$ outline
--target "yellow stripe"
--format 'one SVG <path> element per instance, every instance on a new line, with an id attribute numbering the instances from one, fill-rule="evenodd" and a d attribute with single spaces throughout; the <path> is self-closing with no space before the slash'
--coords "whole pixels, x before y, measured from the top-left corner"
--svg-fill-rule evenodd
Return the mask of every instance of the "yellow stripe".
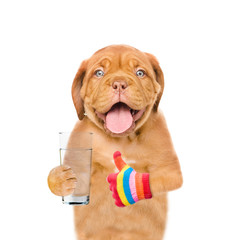
<path id="1" fill-rule="evenodd" d="M 125 195 L 124 190 L 123 183 L 123 179 L 124 173 L 129 167 L 130 166 L 126 165 L 125 166 L 118 175 L 117 178 L 117 191 L 122 202 L 125 206 L 131 205 L 128 201 Z"/>

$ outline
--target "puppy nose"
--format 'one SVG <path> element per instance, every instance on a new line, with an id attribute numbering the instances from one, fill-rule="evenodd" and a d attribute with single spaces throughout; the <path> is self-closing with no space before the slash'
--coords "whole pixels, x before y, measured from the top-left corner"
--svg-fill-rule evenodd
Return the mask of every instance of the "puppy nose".
<path id="1" fill-rule="evenodd" d="M 123 81 L 122 79 L 121 81 L 119 80 L 115 81 L 114 81 L 112 85 L 112 88 L 116 90 L 125 90 L 128 86 L 127 82 Z"/>

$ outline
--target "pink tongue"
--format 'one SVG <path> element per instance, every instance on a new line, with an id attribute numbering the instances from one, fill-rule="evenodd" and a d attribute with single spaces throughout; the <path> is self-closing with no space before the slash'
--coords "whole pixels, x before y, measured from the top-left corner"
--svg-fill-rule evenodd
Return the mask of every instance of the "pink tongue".
<path id="1" fill-rule="evenodd" d="M 122 133 L 124 132 L 132 126 L 133 120 L 132 116 L 130 112 L 130 108 L 124 104 L 120 103 L 118 104 L 117 104 L 107 113 L 106 118 L 106 126 L 111 132 L 116 133 Z"/>

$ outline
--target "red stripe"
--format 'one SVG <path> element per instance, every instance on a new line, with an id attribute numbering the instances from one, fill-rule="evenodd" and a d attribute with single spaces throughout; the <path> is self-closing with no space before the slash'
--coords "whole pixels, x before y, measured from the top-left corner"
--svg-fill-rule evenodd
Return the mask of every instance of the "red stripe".
<path id="1" fill-rule="evenodd" d="M 110 191 L 114 192 L 113 193 L 113 195 L 112 195 L 115 200 L 115 204 L 119 207 L 123 207 L 125 206 L 122 202 L 118 194 L 117 189 L 117 177 L 119 173 L 119 172 L 115 174 L 114 173 L 110 174 L 107 178 L 107 180 L 110 185 Z"/>
<path id="2" fill-rule="evenodd" d="M 150 188 L 149 179 L 149 173 L 143 173 L 142 176 L 143 187 L 144 193 L 145 198 L 148 199 L 152 198 L 152 196 Z"/>

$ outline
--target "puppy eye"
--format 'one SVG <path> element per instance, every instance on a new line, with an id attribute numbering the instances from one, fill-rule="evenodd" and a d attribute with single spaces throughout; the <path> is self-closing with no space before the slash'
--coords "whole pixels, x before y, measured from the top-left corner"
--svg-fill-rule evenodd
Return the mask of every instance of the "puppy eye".
<path id="1" fill-rule="evenodd" d="M 144 71 L 140 69 L 140 70 L 137 71 L 136 74 L 138 77 L 144 77 L 145 76 L 145 72 Z"/>
<path id="2" fill-rule="evenodd" d="M 94 74 L 99 78 L 102 78 L 100 77 L 104 76 L 104 72 L 103 71 L 99 69 L 100 70 L 96 70 Z"/>

